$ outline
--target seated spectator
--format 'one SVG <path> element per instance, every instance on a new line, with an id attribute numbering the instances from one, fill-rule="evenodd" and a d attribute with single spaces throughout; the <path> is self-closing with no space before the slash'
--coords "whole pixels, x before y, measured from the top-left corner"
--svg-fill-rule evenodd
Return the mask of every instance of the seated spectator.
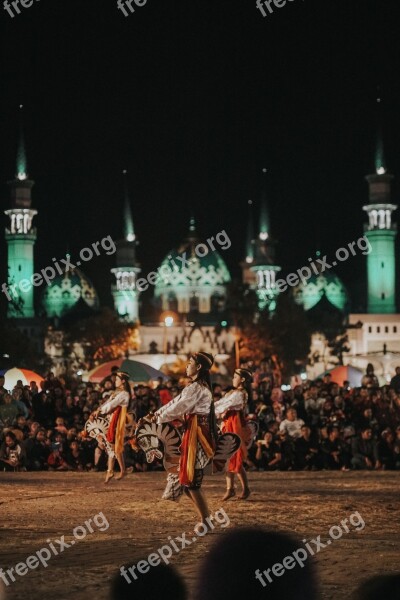
<path id="1" fill-rule="evenodd" d="M 250 600 L 316 600 L 318 596 L 317 582 L 314 570 L 313 558 L 309 556 L 301 568 L 294 560 L 290 569 L 283 566 L 282 561 L 287 557 L 291 557 L 302 545 L 300 541 L 284 533 L 260 529 L 245 528 L 228 531 L 219 538 L 205 557 L 202 563 L 194 596 L 194 600 L 219 600 L 232 598 Z M 280 565 L 279 573 L 284 576 L 275 576 L 272 569 L 276 564 Z"/>
<path id="2" fill-rule="evenodd" d="M 66 436 L 68 431 L 65 425 L 64 419 L 61 417 L 57 417 L 55 421 L 55 428 L 54 426 L 55 431 L 56 431 Z"/>
<path id="3" fill-rule="evenodd" d="M 4 387 L 5 381 L 5 377 L 2 375 L 0 375 L 0 405 L 2 400 L 2 399 L 7 392 L 8 394 L 8 390 Z"/>
<path id="4" fill-rule="evenodd" d="M 52 426 L 54 422 L 55 418 L 55 413 L 53 401 L 50 394 L 51 393 L 41 392 L 35 396 L 32 401 L 34 414 L 35 418 L 42 426 L 47 428 Z"/>
<path id="5" fill-rule="evenodd" d="M 372 439 L 372 432 L 371 428 L 367 427 L 361 431 L 361 434 L 353 439 L 352 448 L 352 455 L 351 463 L 354 469 L 379 469 L 381 466 L 378 453 L 378 449 L 376 441 Z"/>
<path id="6" fill-rule="evenodd" d="M 14 402 L 18 410 L 18 414 L 24 415 L 23 416 L 27 419 L 29 416 L 29 411 L 27 407 L 23 401 L 22 400 L 22 395 L 23 389 L 19 387 L 15 387 L 12 393 L 13 402 Z"/>
<path id="7" fill-rule="evenodd" d="M 374 369 L 373 365 L 369 362 L 366 369 L 366 373 L 363 377 L 361 383 L 362 386 L 367 388 L 368 389 L 374 389 L 379 387 L 379 383 L 378 379 L 375 375 L 374 373 Z"/>
<path id="8" fill-rule="evenodd" d="M 12 397 L 9 393 L 5 393 L 3 397 L 3 404 L 0 405 L 0 421 L 3 427 L 10 427 L 16 418 L 18 414 L 18 408 Z"/>
<path id="9" fill-rule="evenodd" d="M 385 429 L 381 434 L 381 438 L 378 443 L 378 453 L 380 460 L 382 464 L 382 468 L 391 470 L 395 468 L 396 459 L 395 450 L 395 438 L 392 431 L 389 429 Z"/>
<path id="10" fill-rule="evenodd" d="M 273 440 L 273 436 L 270 432 L 266 432 L 263 439 L 256 442 L 257 451 L 255 457 L 255 463 L 258 469 L 267 471 L 276 470 L 281 467 L 282 455 L 279 447 Z"/>
<path id="11" fill-rule="evenodd" d="M 311 440 L 311 428 L 304 424 L 301 428 L 301 435 L 295 442 L 295 452 L 296 468 L 303 470 L 317 469 L 317 461 L 319 453 L 318 444 L 317 444 Z"/>
<path id="12" fill-rule="evenodd" d="M 34 436 L 26 440 L 24 445 L 26 456 L 26 465 L 28 470 L 35 471 L 46 470 L 48 466 L 48 462 L 47 462 L 50 452 L 50 447 L 47 441 L 45 428 L 39 428 L 36 432 Z"/>
<path id="13" fill-rule="evenodd" d="M 395 368 L 395 376 L 391 379 L 390 383 L 390 387 L 397 393 L 400 394 L 400 366 Z"/>
<path id="14" fill-rule="evenodd" d="M 281 470 L 291 470 L 295 469 L 296 465 L 295 452 L 295 440 L 289 436 L 285 430 L 279 430 L 279 434 L 277 440 L 276 438 L 276 443 L 280 450 L 282 458 L 281 463 Z"/>
<path id="15" fill-rule="evenodd" d="M 0 469 L 8 471 L 14 471 L 25 470 L 25 453 L 23 447 L 18 441 L 15 435 L 10 431 L 5 434 L 4 441 L 0 449 Z"/>
<path id="16" fill-rule="evenodd" d="M 63 456 L 61 452 L 61 444 L 58 442 L 53 442 L 51 447 L 51 451 L 48 457 L 47 462 L 49 471 L 64 471 L 71 470 L 67 462 Z"/>
<path id="17" fill-rule="evenodd" d="M 336 470 L 340 469 L 345 470 L 349 470 L 347 462 L 347 456 L 344 445 L 340 438 L 340 433 L 338 427 L 332 426 L 328 428 L 328 437 L 322 441 L 321 447 L 323 460 L 323 465 L 325 469 L 331 469 Z"/>
<path id="18" fill-rule="evenodd" d="M 29 437 L 30 429 L 27 423 L 26 417 L 22 415 L 18 415 L 13 429 L 15 434 L 15 429 L 17 429 L 21 432 L 22 436 L 22 439 L 25 440 Z"/>
<path id="19" fill-rule="evenodd" d="M 301 428 L 304 424 L 303 420 L 297 418 L 297 412 L 294 408 L 289 408 L 286 413 L 286 417 L 280 424 L 279 430 L 287 433 L 292 440 L 295 440 L 301 436 Z"/>
<path id="20" fill-rule="evenodd" d="M 69 445 L 69 450 L 66 456 L 66 461 L 69 467 L 73 470 L 79 471 L 83 471 L 85 467 L 84 455 L 80 448 L 79 443 L 74 439 Z"/>

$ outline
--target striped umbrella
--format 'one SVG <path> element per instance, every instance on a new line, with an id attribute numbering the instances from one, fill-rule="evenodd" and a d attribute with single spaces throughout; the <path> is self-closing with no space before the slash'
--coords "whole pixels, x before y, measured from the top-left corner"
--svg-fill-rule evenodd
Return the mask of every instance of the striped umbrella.
<path id="1" fill-rule="evenodd" d="M 117 359 L 119 360 L 110 361 L 96 367 L 88 373 L 88 380 L 94 383 L 98 383 L 111 374 L 111 370 L 115 365 L 119 369 L 129 374 L 130 378 L 133 382 L 145 382 L 162 377 L 164 380 L 169 379 L 165 374 L 149 365 L 134 360 L 126 359 Z"/>
<path id="2" fill-rule="evenodd" d="M 15 386 L 18 380 L 22 381 L 23 385 L 29 385 L 31 381 L 34 381 L 40 389 L 43 381 L 43 377 L 34 372 L 30 370 L 24 369 L 20 369 L 15 367 L 11 369 L 0 370 L 0 375 L 3 375 L 5 378 L 5 382 L 4 387 L 8 390 L 12 390 Z"/>

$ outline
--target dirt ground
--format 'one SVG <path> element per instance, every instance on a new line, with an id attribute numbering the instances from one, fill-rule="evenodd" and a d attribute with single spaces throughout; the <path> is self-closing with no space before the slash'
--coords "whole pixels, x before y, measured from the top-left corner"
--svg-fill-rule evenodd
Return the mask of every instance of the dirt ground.
<path id="1" fill-rule="evenodd" d="M 160 500 L 165 482 L 165 473 L 130 474 L 121 482 L 112 480 L 107 487 L 103 483 L 104 473 L 0 473 L 0 566 L 9 569 L 52 542 L 55 548 L 60 546 L 54 541 L 64 535 L 67 543 L 74 539 L 72 530 L 102 511 L 110 526 L 103 533 L 92 523 L 94 531 L 50 560 L 47 568 L 41 565 L 22 576 L 15 575 L 16 580 L 3 591 L 5 600 L 41 599 L 52 600 L 108 599 L 108 580 L 123 563 L 135 563 L 168 542 L 168 535 L 175 537 L 192 530 L 195 520 L 189 501 L 185 498 L 178 504 Z M 230 527 L 241 525 L 263 525 L 281 530 L 295 531 L 301 538 L 327 537 L 330 527 L 358 510 L 365 522 L 365 529 L 359 533 L 352 531 L 322 550 L 317 557 L 323 599 L 347 599 L 360 581 L 375 573 L 400 570 L 400 515 L 399 492 L 400 474 L 387 472 L 345 473 L 249 473 L 253 493 L 247 502 L 232 500 L 223 505 L 230 520 Z M 199 561 L 213 542 L 227 530 L 220 528 L 170 559 L 193 590 Z M 207 477 L 204 486 L 213 512 L 220 508 L 224 485 L 223 476 Z M 83 536 L 82 530 L 78 530 L 77 537 Z"/>

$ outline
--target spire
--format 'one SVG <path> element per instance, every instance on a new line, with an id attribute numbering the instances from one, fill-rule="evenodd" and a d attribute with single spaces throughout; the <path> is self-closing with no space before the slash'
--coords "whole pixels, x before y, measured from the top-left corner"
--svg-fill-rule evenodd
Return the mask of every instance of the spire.
<path id="1" fill-rule="evenodd" d="M 191 216 L 189 222 L 189 226 L 187 236 L 186 235 L 185 241 L 189 242 L 192 246 L 192 253 L 194 256 L 194 243 L 198 241 L 198 235 L 197 231 L 195 218 L 193 213 L 192 211 Z"/>
<path id="2" fill-rule="evenodd" d="M 254 229 L 252 200 L 248 200 L 249 210 L 249 214 L 247 227 L 246 244 L 246 259 L 245 259 L 247 263 L 252 263 L 254 259 Z"/>
<path id="3" fill-rule="evenodd" d="M 196 232 L 196 224 L 195 219 L 193 213 L 190 218 L 189 225 L 189 232 L 193 233 Z"/>
<path id="4" fill-rule="evenodd" d="M 128 183 L 127 170 L 123 170 L 124 180 L 124 237 L 126 241 L 131 242 L 135 241 L 136 237 L 135 234 L 132 214 L 129 195 L 128 187 Z"/>
<path id="5" fill-rule="evenodd" d="M 385 158 L 384 151 L 383 138 L 382 115 L 382 99 L 378 96 L 377 100 L 378 110 L 378 117 L 377 138 L 377 142 L 375 156 L 375 170 L 378 175 L 384 175 L 387 171 Z"/>
<path id="6" fill-rule="evenodd" d="M 28 179 L 26 154 L 24 134 L 23 125 L 23 105 L 19 105 L 20 113 L 20 118 L 19 129 L 20 127 L 18 146 L 17 152 L 16 177 L 20 181 Z"/>
<path id="7" fill-rule="evenodd" d="M 261 201 L 260 222 L 259 238 L 264 241 L 264 240 L 268 239 L 270 233 L 269 229 L 270 229 L 269 217 L 267 205 L 267 168 L 262 168 L 263 176 L 263 189 Z"/>

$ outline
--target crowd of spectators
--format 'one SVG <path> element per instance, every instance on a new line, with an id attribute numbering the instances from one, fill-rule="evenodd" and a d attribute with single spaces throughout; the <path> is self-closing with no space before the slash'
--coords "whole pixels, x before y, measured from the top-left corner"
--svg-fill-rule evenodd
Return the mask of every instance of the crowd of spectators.
<path id="1" fill-rule="evenodd" d="M 274 387 L 270 377 L 266 376 L 260 368 L 254 369 L 253 391 L 247 407 L 247 418 L 258 422 L 259 432 L 249 452 L 247 466 L 249 470 L 269 471 L 274 470 L 307 470 L 400 469 L 400 366 L 389 385 L 381 387 L 370 365 L 360 387 L 352 388 L 347 381 L 341 386 L 331 381 L 329 374 L 315 381 L 307 381 L 287 391 Z M 41 389 L 33 382 L 27 387 L 20 380 L 11 391 L 4 388 L 4 378 L 0 377 L 0 470 L 59 471 L 86 471 L 107 469 L 105 450 L 94 440 L 85 434 L 84 425 L 90 415 L 114 390 L 115 372 L 99 384 L 85 383 L 78 379 L 66 381 L 50 372 L 41 384 Z M 160 378 L 155 384 L 132 386 L 132 398 L 129 410 L 136 421 L 174 398 L 186 383 L 185 379 L 164 381 Z M 125 447 L 125 461 L 131 472 L 162 468 L 160 462 L 148 466 L 142 452 L 127 440 Z M 229 385 L 214 384 L 213 390 L 216 401 L 230 389 Z"/>
<path id="2" fill-rule="evenodd" d="M 28 387 L 23 385 L 22 381 L 18 381 L 13 390 L 6 390 L 4 386 L 4 377 L 0 377 L 0 470 L 57 471 L 91 471 L 106 470 L 107 459 L 105 451 L 97 442 L 86 434 L 84 426 L 91 413 L 105 401 L 114 389 L 115 372 L 99 384 L 85 383 L 78 379 L 68 381 L 49 373 L 42 383 L 40 390 L 33 381 Z M 130 412 L 138 419 L 174 397 L 180 390 L 169 381 L 165 387 L 160 379 L 155 387 L 139 385 L 132 388 L 132 398 Z M 136 449 L 127 439 L 125 446 L 125 456 L 126 464 L 130 471 L 141 471 L 161 468 L 161 464 L 147 465 L 142 451 Z"/>

